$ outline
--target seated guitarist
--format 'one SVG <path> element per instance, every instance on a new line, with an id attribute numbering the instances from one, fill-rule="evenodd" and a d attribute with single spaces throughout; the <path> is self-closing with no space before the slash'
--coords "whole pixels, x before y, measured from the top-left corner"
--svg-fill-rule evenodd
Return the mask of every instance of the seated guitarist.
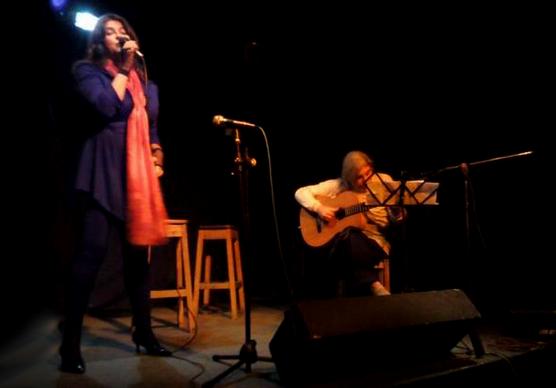
<path id="1" fill-rule="evenodd" d="M 338 221 L 338 211 L 343 205 L 342 201 L 334 202 L 335 199 L 353 198 L 355 203 L 364 203 L 367 196 L 366 182 L 393 181 L 389 175 L 375 172 L 372 159 L 365 153 L 358 151 L 351 151 L 344 157 L 341 178 L 327 180 L 320 183 L 299 188 L 295 193 L 295 197 L 300 205 L 315 217 L 317 225 L 323 224 L 318 230 L 321 235 L 330 229 L 334 234 L 330 241 L 318 248 L 327 252 L 339 280 L 343 281 L 344 295 L 390 295 L 389 291 L 380 283 L 378 269 L 374 267 L 388 257 L 391 247 L 384 234 L 390 224 L 402 221 L 405 217 L 405 210 L 400 207 L 366 207 L 346 223 L 346 227 L 340 230 L 336 228 L 342 221 Z M 363 220 L 357 224 L 352 222 L 355 218 Z M 314 247 L 319 245 L 309 243 L 304 236 L 306 242 Z"/>

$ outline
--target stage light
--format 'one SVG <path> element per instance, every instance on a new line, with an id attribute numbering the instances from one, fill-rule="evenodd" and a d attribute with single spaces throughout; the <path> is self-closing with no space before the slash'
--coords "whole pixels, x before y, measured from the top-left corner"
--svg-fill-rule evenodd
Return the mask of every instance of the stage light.
<path id="1" fill-rule="evenodd" d="M 98 20 L 98 17 L 88 12 L 76 12 L 75 16 L 75 20 L 74 25 L 84 30 L 91 31 L 93 30 Z"/>

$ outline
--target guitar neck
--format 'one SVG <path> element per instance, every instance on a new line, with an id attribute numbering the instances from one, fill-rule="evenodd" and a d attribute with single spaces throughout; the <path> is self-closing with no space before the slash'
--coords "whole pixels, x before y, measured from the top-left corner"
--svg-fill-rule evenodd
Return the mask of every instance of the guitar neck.
<path id="1" fill-rule="evenodd" d="M 350 215 L 358 213 L 367 211 L 370 207 L 370 206 L 363 203 L 362 203 L 355 205 L 351 206 L 346 209 L 346 215 Z"/>
<path id="2" fill-rule="evenodd" d="M 342 208 L 341 208 L 336 216 L 339 218 L 343 218 L 349 216 L 359 213 L 367 211 L 371 206 L 363 203 L 358 203 L 358 204 Z"/>

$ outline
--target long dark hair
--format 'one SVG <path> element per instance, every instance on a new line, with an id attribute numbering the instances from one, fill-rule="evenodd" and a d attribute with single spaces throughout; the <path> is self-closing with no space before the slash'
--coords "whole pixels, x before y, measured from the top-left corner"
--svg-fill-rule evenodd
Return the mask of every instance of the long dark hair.
<path id="1" fill-rule="evenodd" d="M 116 14 L 111 13 L 103 15 L 99 18 L 96 25 L 89 38 L 89 41 L 87 49 L 86 59 L 96 64 L 101 67 L 105 65 L 109 54 L 104 43 L 105 35 L 105 24 L 109 21 L 114 20 L 120 22 L 124 27 L 131 40 L 139 41 L 136 33 L 127 20 L 123 17 Z M 142 80 L 145 80 L 145 73 L 141 61 L 137 61 L 136 68 Z"/>

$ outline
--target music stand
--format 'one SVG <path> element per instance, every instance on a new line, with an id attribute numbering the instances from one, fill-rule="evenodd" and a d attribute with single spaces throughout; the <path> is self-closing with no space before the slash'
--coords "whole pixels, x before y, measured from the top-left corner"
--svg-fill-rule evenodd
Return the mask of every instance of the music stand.
<path id="1" fill-rule="evenodd" d="M 371 206 L 403 207 L 409 206 L 438 205 L 437 199 L 437 195 L 439 184 L 434 182 L 427 182 L 424 180 L 417 180 L 385 181 L 380 174 L 373 174 L 379 179 L 371 181 L 372 176 L 364 183 L 368 192 L 367 200 L 367 204 Z M 408 264 L 405 250 L 406 236 L 406 230 L 405 223 L 403 223 L 401 232 L 402 246 L 403 250 L 402 257 L 403 274 L 402 278 L 404 282 L 401 288 L 403 292 L 408 290 L 406 279 L 407 268 Z M 405 210 L 401 214 L 405 218 Z"/>
<path id="2" fill-rule="evenodd" d="M 397 181 L 385 181 L 378 175 L 380 181 L 367 182 L 366 187 L 369 194 L 368 196 L 367 205 L 386 206 L 425 205 L 438 205 L 437 198 L 439 183 L 433 182 L 427 182 L 423 180 Z"/>
<path id="3" fill-rule="evenodd" d="M 241 232 L 239 235 L 242 260 L 243 282 L 245 297 L 245 310 L 244 314 L 245 326 L 245 341 L 237 355 L 213 355 L 213 361 L 228 360 L 239 360 L 227 369 L 210 380 L 202 384 L 202 387 L 212 387 L 219 381 L 244 364 L 246 373 L 251 373 L 251 365 L 258 361 L 274 362 L 271 357 L 259 357 L 256 350 L 256 341 L 251 338 L 251 308 L 250 289 L 251 247 L 251 236 L 248 195 L 248 168 L 256 166 L 256 160 L 248 156 L 246 147 L 242 147 L 239 128 L 232 128 L 233 131 L 236 153 L 234 160 L 235 168 L 235 173 L 239 176 L 240 196 L 242 219 Z"/>

